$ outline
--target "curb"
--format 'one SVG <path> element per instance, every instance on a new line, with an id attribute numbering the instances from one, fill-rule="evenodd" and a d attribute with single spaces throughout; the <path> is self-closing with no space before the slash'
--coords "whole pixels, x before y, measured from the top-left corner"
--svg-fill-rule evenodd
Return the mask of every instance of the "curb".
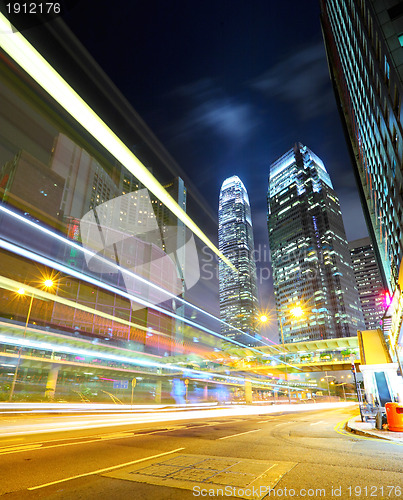
<path id="1" fill-rule="evenodd" d="M 384 441 L 386 441 L 398 443 L 402 443 L 402 440 L 390 437 L 383 436 L 379 436 L 378 434 L 367 431 L 354 428 L 349 425 L 350 424 L 350 420 L 346 423 L 345 427 L 347 431 L 352 433 L 353 434 L 359 435 L 372 438 L 377 439 Z"/>

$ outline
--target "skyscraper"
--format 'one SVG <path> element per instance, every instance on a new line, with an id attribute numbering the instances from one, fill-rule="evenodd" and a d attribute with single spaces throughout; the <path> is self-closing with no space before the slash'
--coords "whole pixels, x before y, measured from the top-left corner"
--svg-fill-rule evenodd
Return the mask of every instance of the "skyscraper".
<path id="1" fill-rule="evenodd" d="M 251 210 L 248 196 L 245 186 L 237 176 L 232 176 L 224 181 L 221 188 L 219 200 L 219 249 L 232 263 L 236 269 L 231 268 L 220 260 L 219 265 L 220 318 L 226 323 L 222 325 L 222 334 L 249 345 L 254 344 L 253 338 L 257 332 L 257 310 L 258 306 L 256 276 L 256 265 L 253 257 L 254 243 L 251 216 Z M 242 335 L 242 331 L 250 335 Z"/>
<path id="2" fill-rule="evenodd" d="M 380 328 L 380 323 L 385 310 L 384 301 L 385 303 L 384 291 L 381 277 L 371 242 L 368 237 L 349 242 L 349 247 L 360 300 L 365 323 L 367 329 L 375 329 Z"/>
<path id="3" fill-rule="evenodd" d="M 385 286 L 394 291 L 397 282 L 399 266 L 403 255 L 403 246 L 401 226 L 403 221 L 403 179 L 402 166 L 403 144 L 403 113 L 401 103 L 403 91 L 403 3 L 398 0 L 377 1 L 372 0 L 321 0 L 321 19 L 331 78 L 347 140 L 369 232 Z"/>
<path id="4" fill-rule="evenodd" d="M 279 324 L 282 323 L 285 342 L 355 336 L 358 329 L 362 328 L 364 324 L 349 253 L 338 197 L 334 191 L 330 178 L 322 161 L 304 145 L 298 143 L 270 166 L 268 204 L 268 220 L 269 240 L 272 260 L 274 287 Z M 305 312 L 303 317 L 295 321 L 291 320 L 291 308 L 297 305 L 303 306 Z"/>

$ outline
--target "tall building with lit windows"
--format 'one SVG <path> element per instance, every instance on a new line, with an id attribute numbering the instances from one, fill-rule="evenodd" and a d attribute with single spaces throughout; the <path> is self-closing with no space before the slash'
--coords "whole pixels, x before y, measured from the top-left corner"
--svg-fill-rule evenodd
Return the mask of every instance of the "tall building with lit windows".
<path id="1" fill-rule="evenodd" d="M 368 237 L 349 242 L 349 246 L 354 273 L 358 290 L 365 323 L 367 330 L 380 328 L 380 324 L 385 310 L 385 295 L 381 277 L 371 242 Z"/>
<path id="2" fill-rule="evenodd" d="M 403 253 L 402 227 L 403 221 L 403 114 L 401 102 L 403 93 L 403 3 L 398 0 L 321 0 L 321 19 L 331 78 L 351 157 L 369 233 L 385 286 L 391 291 L 395 290 L 398 278 L 398 272 Z"/>
<path id="3" fill-rule="evenodd" d="M 333 188 L 330 178 L 322 161 L 312 151 L 299 142 L 270 166 L 268 198 L 268 226 L 277 314 L 280 331 L 282 326 L 285 342 L 356 336 L 357 330 L 364 327 L 363 317 L 357 291 L 338 198 Z M 304 315 L 298 319 L 292 319 L 291 309 L 298 304 L 304 309 Z"/>
<path id="4" fill-rule="evenodd" d="M 219 250 L 234 264 L 234 270 L 220 260 L 219 268 L 220 317 L 223 322 L 221 333 L 248 345 L 252 345 L 256 342 L 251 338 L 257 336 L 257 310 L 258 306 L 257 291 L 256 266 L 253 256 L 254 242 L 249 198 L 245 186 L 237 176 L 232 176 L 224 181 L 221 188 L 219 199 Z M 244 335 L 240 332 L 248 333 Z"/>

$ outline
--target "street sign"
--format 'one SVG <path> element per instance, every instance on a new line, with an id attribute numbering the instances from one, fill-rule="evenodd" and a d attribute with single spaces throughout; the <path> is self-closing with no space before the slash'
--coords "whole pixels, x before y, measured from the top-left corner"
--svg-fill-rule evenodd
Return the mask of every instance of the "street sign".
<path id="1" fill-rule="evenodd" d="M 186 378 L 184 382 L 187 386 L 189 384 L 189 380 L 187 379 Z"/>
<path id="2" fill-rule="evenodd" d="M 117 381 L 115 380 L 113 384 L 113 388 L 116 389 L 128 389 L 129 387 L 129 381 L 127 380 L 123 380 Z"/>
<path id="3" fill-rule="evenodd" d="M 133 389 L 134 387 L 135 389 L 137 381 L 136 378 L 133 378 L 131 384 Z"/>

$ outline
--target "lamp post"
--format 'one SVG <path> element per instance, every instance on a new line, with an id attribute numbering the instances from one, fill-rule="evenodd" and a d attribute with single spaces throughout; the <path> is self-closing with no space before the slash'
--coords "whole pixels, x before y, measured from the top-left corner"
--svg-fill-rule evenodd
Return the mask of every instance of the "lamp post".
<path id="1" fill-rule="evenodd" d="M 326 379 L 328 391 L 329 402 L 330 402 L 331 397 L 329 381 L 329 378 L 333 378 L 336 379 L 336 377 L 335 376 L 327 375 L 327 371 L 325 371 L 325 375 L 326 374 L 324 378 Z"/>
<path id="2" fill-rule="evenodd" d="M 343 382 L 339 384 L 333 384 L 336 386 L 342 386 L 343 390 L 344 403 L 345 401 L 346 403 L 346 399 L 345 388 L 344 386 L 348 383 L 345 382 Z"/>
<path id="3" fill-rule="evenodd" d="M 282 344 L 283 352 L 283 360 L 285 368 L 285 381 L 287 386 L 287 390 L 289 403 L 291 403 L 291 398 L 290 389 L 288 383 L 288 366 L 286 362 L 286 355 L 284 342 L 283 325 L 283 320 L 286 318 L 281 317 L 280 320 L 280 327 Z"/>
<path id="4" fill-rule="evenodd" d="M 20 363 L 21 361 L 22 347 L 19 347 L 17 362 L 13 378 L 11 385 L 9 397 L 8 402 L 12 401 L 14 394 L 15 386 L 18 374 Z M 23 337 L 25 338 L 28 325 L 32 309 L 33 301 L 35 295 L 33 291 L 30 296 L 30 300 L 26 319 L 23 333 Z M 47 279 L 43 281 L 43 285 L 47 288 L 52 288 L 54 283 L 52 279 Z M 16 293 L 21 296 L 26 295 L 26 291 L 23 287 L 18 289 Z"/>
<path id="5" fill-rule="evenodd" d="M 286 362 L 286 355 L 284 337 L 283 326 L 286 322 L 284 317 L 280 317 L 280 325 L 281 337 L 283 352 L 283 357 L 285 368 L 285 379 L 287 386 L 287 390 L 289 403 L 291 403 L 291 398 L 290 389 L 288 383 L 288 366 Z M 301 317 L 304 313 L 303 309 L 299 306 L 295 306 L 290 310 L 292 317 L 297 318 Z"/>

